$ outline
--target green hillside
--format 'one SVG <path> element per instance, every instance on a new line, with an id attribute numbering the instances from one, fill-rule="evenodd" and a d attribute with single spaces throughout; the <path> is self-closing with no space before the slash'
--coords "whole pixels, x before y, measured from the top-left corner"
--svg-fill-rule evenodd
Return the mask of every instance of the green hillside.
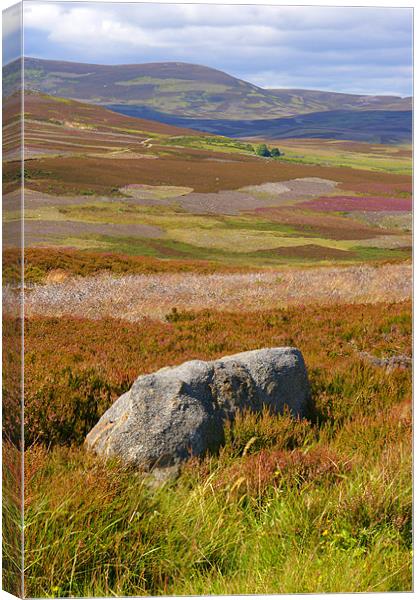
<path id="1" fill-rule="evenodd" d="M 410 110 L 411 99 L 383 96 L 362 96 L 305 90 L 274 90 L 264 89 L 215 69 L 198 65 L 174 62 L 127 65 L 99 65 L 25 58 L 25 88 L 53 95 L 101 104 L 141 105 L 160 112 L 186 117 L 213 119 L 269 119 L 314 112 L 347 109 Z M 15 85 L 16 72 L 13 63 L 4 69 L 4 89 L 6 94 Z"/>

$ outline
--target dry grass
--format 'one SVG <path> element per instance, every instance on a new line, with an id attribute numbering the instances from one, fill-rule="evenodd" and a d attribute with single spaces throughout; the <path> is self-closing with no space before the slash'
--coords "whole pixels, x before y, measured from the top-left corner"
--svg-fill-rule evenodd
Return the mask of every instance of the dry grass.
<path id="1" fill-rule="evenodd" d="M 400 301 L 411 297 L 411 265 L 407 263 L 376 266 L 357 266 L 328 268 L 285 270 L 281 272 L 268 272 L 213 274 L 174 273 L 114 276 L 108 275 L 80 278 L 68 278 L 62 282 L 54 282 L 36 286 L 26 294 L 26 316 L 40 315 L 53 316 L 71 315 L 97 319 L 105 317 L 123 318 L 134 322 L 145 317 L 163 318 L 174 308 L 181 310 L 199 310 L 205 308 L 240 311 L 277 308 L 288 306 L 309 304 L 366 303 Z M 6 306 L 14 302 L 12 289 L 6 288 L 4 301 Z"/>

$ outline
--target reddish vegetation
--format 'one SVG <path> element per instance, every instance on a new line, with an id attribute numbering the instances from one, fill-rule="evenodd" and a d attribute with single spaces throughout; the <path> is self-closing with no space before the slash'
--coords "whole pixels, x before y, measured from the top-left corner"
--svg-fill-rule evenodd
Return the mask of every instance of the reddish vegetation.
<path id="1" fill-rule="evenodd" d="M 321 138 L 297 139 L 290 138 L 282 141 L 285 146 L 303 150 L 307 148 L 319 149 L 320 148 L 327 149 L 333 152 L 341 150 L 352 152 L 356 152 L 388 157 L 391 156 L 412 156 L 412 151 L 407 149 L 401 148 L 397 146 L 393 146 L 364 142 L 344 140 L 329 140 Z"/>
<path id="2" fill-rule="evenodd" d="M 356 240 L 369 239 L 377 235 L 383 235 L 382 229 L 364 224 L 342 216 L 325 214 L 320 215 L 310 211 L 299 210 L 297 206 L 278 208 L 259 208 L 254 210 L 253 214 L 264 217 L 272 221 L 275 221 L 292 226 L 293 228 L 306 234 L 313 234 L 330 239 L 339 240 Z M 393 233 L 389 230 L 385 230 L 387 235 Z"/>
<path id="3" fill-rule="evenodd" d="M 35 93 L 25 93 L 25 114 L 31 118 L 41 120 L 54 119 L 72 122 L 75 118 L 78 122 L 94 123 L 95 127 L 100 131 L 109 130 L 113 127 L 117 127 L 155 133 L 164 133 L 170 135 L 193 135 L 197 133 L 189 129 L 172 126 L 154 121 L 130 117 L 113 112 L 103 107 L 71 100 L 60 101 L 46 95 Z"/>
<path id="4" fill-rule="evenodd" d="M 265 449 L 234 463 L 232 467 L 224 472 L 220 482 L 226 484 L 236 481 L 240 482 L 236 489 L 239 494 L 244 491 L 252 495 L 257 494 L 262 495 L 271 485 L 278 487 L 288 481 L 302 485 L 308 481 L 322 480 L 326 477 L 331 480 L 336 479 L 350 469 L 350 460 L 342 458 L 328 448 L 317 447 L 307 452 L 297 449 L 291 452 L 284 450 L 271 450 Z"/>
<path id="5" fill-rule="evenodd" d="M 171 185 L 192 187 L 195 191 L 204 192 L 238 189 L 248 185 L 291 180 L 295 178 L 314 177 L 340 181 L 350 186 L 354 183 L 383 181 L 406 183 L 411 178 L 367 171 L 286 163 L 242 157 L 234 163 L 213 162 L 198 160 L 187 160 L 181 153 L 178 158 L 165 158 L 163 163 L 159 160 L 137 160 L 86 158 L 48 158 L 28 161 L 26 167 L 27 173 L 31 179 L 31 188 L 53 192 L 77 192 L 87 188 L 102 193 L 108 193 L 110 188 L 123 186 L 129 183 L 138 183 L 150 185 Z M 6 165 L 4 170 L 6 177 L 11 178 L 19 165 L 15 165 Z"/>
<path id="6" fill-rule="evenodd" d="M 357 186 L 363 186 L 369 191 L 376 185 L 402 190 L 411 188 L 411 177 L 348 168 L 307 165 L 265 160 L 257 157 L 210 152 L 204 150 L 164 147 L 165 156 L 155 160 L 131 157 L 127 159 L 113 158 L 66 156 L 26 160 L 25 175 L 32 189 L 59 194 L 81 193 L 86 190 L 100 194 L 111 194 L 118 188 L 130 183 L 139 183 L 153 185 L 179 185 L 191 187 L 197 192 L 215 192 L 223 190 L 236 190 L 244 186 L 272 182 L 287 181 L 295 178 L 314 177 L 339 181 L 344 189 L 353 189 Z M 140 154 L 152 154 L 154 149 L 142 144 L 148 132 L 172 135 L 197 134 L 194 132 L 154 122 L 129 117 L 108 111 L 102 107 L 71 101 L 62 101 L 38 94 L 28 94 L 25 100 L 25 112 L 28 116 L 27 129 L 29 144 L 36 148 L 51 150 L 62 148 L 64 152 L 78 147 L 100 146 L 102 142 L 105 147 L 125 147 Z M 5 192 L 17 188 L 20 164 L 17 160 L 4 165 Z M 138 134 L 119 132 L 117 128 L 139 130 Z M 76 146 L 64 144 L 59 133 L 64 131 L 67 143 L 72 141 Z M 98 130 L 83 129 L 78 126 L 93 124 Z M 60 127 L 52 125 L 47 120 L 55 121 Z M 223 156 L 228 157 L 228 162 L 221 162 Z M 216 157 L 217 161 L 205 160 Z M 158 142 L 153 143 L 156 150 Z M 33 119 L 39 120 L 35 125 Z"/>
<path id="7" fill-rule="evenodd" d="M 354 252 L 328 247 L 320 246 L 313 243 L 299 246 L 284 247 L 280 247 L 269 250 L 272 255 L 305 259 L 330 260 L 330 259 L 345 260 L 356 259 L 358 255 Z M 261 254 L 266 254 L 266 250 L 258 251 Z"/>
<path id="8" fill-rule="evenodd" d="M 2 110 L 3 126 L 4 127 L 20 120 L 22 111 L 22 98 L 19 93 L 15 93 L 5 98 L 2 106 Z"/>
<path id="9" fill-rule="evenodd" d="M 16 318 L 8 317 L 3 317 L 2 355 L 3 379 L 3 413 L 2 417 L 3 433 L 4 439 L 12 440 L 18 446 L 21 432 L 21 405 L 22 383 L 21 371 L 22 363 L 22 345 L 21 341 L 22 327 L 22 323 L 19 314 Z M 16 306 L 16 313 L 19 313 L 19 306 Z"/>
<path id="10" fill-rule="evenodd" d="M 203 157 L 211 157 L 211 153 L 189 149 L 166 149 L 169 155 L 159 160 L 147 161 L 139 159 L 121 160 L 73 157 L 69 158 L 53 158 L 27 161 L 26 172 L 31 179 L 31 187 L 38 190 L 65 193 L 76 192 L 87 187 L 100 193 L 109 193 L 111 188 L 133 183 L 176 185 L 186 185 L 200 192 L 238 189 L 247 185 L 287 180 L 304 177 L 317 177 L 338 181 L 347 188 L 355 184 L 367 185 L 376 183 L 392 185 L 411 185 L 411 177 L 336 167 L 326 167 L 270 161 L 234 153 L 234 163 L 202 161 Z M 134 119 L 108 111 L 100 107 L 74 102 L 67 103 L 54 101 L 39 95 L 29 95 L 24 109 L 35 119 L 53 119 L 60 121 L 94 122 L 101 131 L 114 127 L 178 134 L 181 130 L 156 123 Z M 7 181 L 16 180 L 19 163 L 5 165 L 4 173 Z M 87 140 L 92 132 L 79 129 L 77 134 Z M 138 139 L 144 139 L 144 134 L 140 133 Z M 159 162 L 164 159 L 164 170 Z M 46 125 L 50 131 L 52 126 Z M 218 153 L 218 158 L 224 154 Z"/>
<path id="11" fill-rule="evenodd" d="M 340 381 L 342 377 L 349 382 L 344 402 L 337 401 L 334 410 L 347 413 L 360 410 L 358 393 L 350 388 L 352 376 L 377 377 L 375 402 L 385 402 L 387 375 L 381 370 L 363 364 L 357 350 L 373 350 L 379 356 L 393 352 L 410 354 L 410 302 L 390 304 L 331 306 L 326 310 L 320 306 L 300 306 L 287 309 L 243 313 L 209 311 L 176 313 L 165 323 L 149 320 L 133 323 L 116 319 L 89 320 L 68 317 L 54 318 L 35 317 L 26 322 L 25 421 L 28 441 L 37 439 L 46 443 L 61 443 L 82 442 L 87 432 L 116 397 L 128 389 L 138 375 L 193 359 L 213 359 L 219 356 L 260 347 L 292 345 L 300 348 L 311 371 L 311 379 L 318 410 L 328 412 L 333 389 L 332 380 Z M 401 400 L 410 381 L 409 374 L 402 371 L 392 375 L 392 395 L 397 388 Z"/>
<path id="12" fill-rule="evenodd" d="M 377 182 L 378 181 L 370 182 L 355 182 L 351 184 L 351 191 L 369 194 L 372 193 L 387 195 L 403 195 L 412 193 L 412 180 L 410 177 L 408 181 L 402 182 L 395 181 L 393 182 L 389 181 Z M 345 189 L 345 185 L 341 183 L 340 187 Z"/>
<path id="13" fill-rule="evenodd" d="M 173 273 L 190 272 L 204 274 L 219 272 L 225 273 L 245 271 L 246 269 L 225 266 L 205 261 L 183 260 L 172 260 L 168 261 L 151 257 L 142 257 L 130 256 L 114 253 L 95 253 L 69 249 L 47 248 L 26 248 L 25 253 L 25 280 L 29 282 L 40 281 L 51 273 L 61 271 L 67 275 L 86 276 L 93 275 L 103 272 L 109 272 L 117 275 L 128 274 Z M 21 252 L 19 248 L 6 248 L 3 252 L 3 276 L 5 281 L 15 281 L 19 279 L 21 266 L 20 262 Z"/>
<path id="14" fill-rule="evenodd" d="M 398 198 L 383 196 L 355 197 L 357 196 L 335 196 L 333 197 L 325 197 L 307 201 L 299 205 L 313 210 L 324 211 L 406 211 L 412 210 L 412 200 L 409 198 Z"/>

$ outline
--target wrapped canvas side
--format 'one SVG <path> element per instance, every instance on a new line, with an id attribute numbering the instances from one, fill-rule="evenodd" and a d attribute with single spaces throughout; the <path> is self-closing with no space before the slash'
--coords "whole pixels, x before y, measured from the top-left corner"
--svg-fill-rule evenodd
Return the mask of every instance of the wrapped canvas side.
<path id="1" fill-rule="evenodd" d="M 22 367 L 23 345 L 23 279 L 22 275 L 23 255 L 22 217 L 23 195 L 23 129 L 22 116 L 23 112 L 22 91 L 22 4 L 18 3 L 3 12 L 3 84 L 2 88 L 3 146 L 3 209 L 12 210 L 13 219 L 7 220 L 3 217 L 2 235 L 3 265 L 3 341 L 2 452 L 2 473 L 3 477 L 2 494 L 2 545 L 3 569 L 2 586 L 4 590 L 17 596 L 23 596 L 23 540 L 22 535 L 23 483 L 23 372 Z"/>
<path id="2" fill-rule="evenodd" d="M 182 3 L 27 0 L 4 12 L 3 117 L 3 589 L 21 598 L 78 598 L 412 591 L 411 238 L 412 204 L 411 106 L 409 64 L 411 10 L 352 7 L 349 38 L 347 8 L 269 5 Z M 400 96 L 390 95 L 374 75 L 374 65 Z M 403 82 L 393 77 L 396 61 L 404 75 Z M 372 32 L 365 44 L 365 24 Z"/>

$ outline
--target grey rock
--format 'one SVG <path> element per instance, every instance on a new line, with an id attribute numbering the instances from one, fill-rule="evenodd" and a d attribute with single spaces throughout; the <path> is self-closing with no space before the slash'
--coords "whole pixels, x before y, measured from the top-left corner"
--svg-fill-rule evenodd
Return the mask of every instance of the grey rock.
<path id="1" fill-rule="evenodd" d="M 180 464 L 175 464 L 169 467 L 159 468 L 155 468 L 151 470 L 143 480 L 146 487 L 151 490 L 156 490 L 166 485 L 171 483 L 177 479 L 180 473 Z"/>
<path id="2" fill-rule="evenodd" d="M 412 367 L 412 358 L 406 355 L 401 355 L 384 358 L 380 358 L 373 355 L 369 353 L 364 351 L 358 352 L 359 356 L 375 366 L 382 367 L 386 368 L 386 370 L 392 370 L 396 368 L 405 369 Z"/>
<path id="3" fill-rule="evenodd" d="M 178 464 L 192 456 L 200 456 L 209 451 L 216 451 L 224 441 L 224 424 L 226 420 L 233 420 L 237 413 L 246 409 L 260 413 L 265 406 L 274 414 L 283 413 L 286 406 L 294 417 L 305 417 L 310 397 L 310 389 L 303 357 L 299 350 L 287 347 L 283 348 L 268 348 L 241 353 L 208 362 L 197 360 L 187 362 L 175 367 L 166 367 L 152 374 L 138 377 L 129 391 L 121 396 L 105 413 L 86 438 L 86 446 L 101 456 L 118 456 L 125 462 L 144 469 L 165 468 Z"/>

